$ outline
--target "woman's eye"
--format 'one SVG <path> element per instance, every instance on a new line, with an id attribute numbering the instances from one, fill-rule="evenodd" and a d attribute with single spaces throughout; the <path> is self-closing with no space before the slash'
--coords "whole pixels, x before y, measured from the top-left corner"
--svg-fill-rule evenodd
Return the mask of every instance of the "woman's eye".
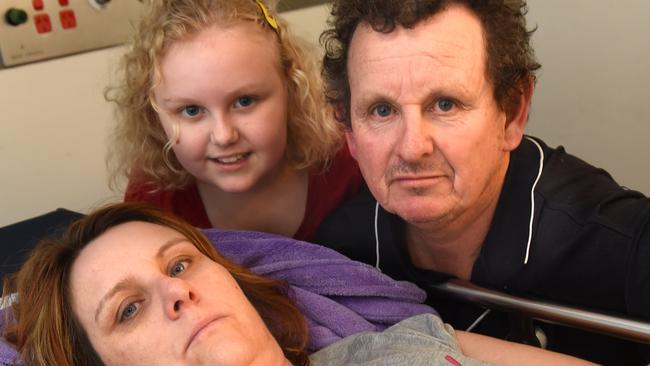
<path id="1" fill-rule="evenodd" d="M 452 100 L 448 99 L 441 99 L 436 102 L 436 106 L 440 111 L 444 112 L 448 112 L 454 108 L 455 104 Z"/>
<path id="2" fill-rule="evenodd" d="M 201 107 L 200 107 L 196 105 L 189 105 L 182 108 L 181 113 L 189 117 L 194 117 L 201 113 Z"/>
<path id="3" fill-rule="evenodd" d="M 392 107 L 388 104 L 383 103 L 378 105 L 373 108 L 373 112 L 376 116 L 384 118 L 390 116 L 393 111 Z"/>
<path id="4" fill-rule="evenodd" d="M 251 106 L 255 101 L 254 97 L 250 96 L 242 96 L 237 99 L 235 103 L 235 107 L 239 108 L 243 108 Z"/>
<path id="5" fill-rule="evenodd" d="M 121 310 L 119 320 L 121 322 L 128 320 L 135 316 L 138 310 L 139 306 L 134 303 L 129 303 L 126 307 Z"/>
<path id="6" fill-rule="evenodd" d="M 185 271 L 186 267 L 186 261 L 181 261 L 177 262 L 171 267 L 169 271 L 169 275 L 172 277 L 176 277 Z"/>

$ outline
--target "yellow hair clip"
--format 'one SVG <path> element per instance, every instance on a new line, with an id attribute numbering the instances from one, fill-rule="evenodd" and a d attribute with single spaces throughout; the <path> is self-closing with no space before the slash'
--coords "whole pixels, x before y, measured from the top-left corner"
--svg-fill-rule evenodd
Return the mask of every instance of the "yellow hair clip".
<path id="1" fill-rule="evenodd" d="M 262 0 L 256 0 L 256 2 L 260 8 L 264 16 L 266 21 L 270 27 L 274 29 L 277 32 L 279 32 L 279 28 L 278 24 L 276 20 L 271 14 L 267 8 L 264 4 Z"/>

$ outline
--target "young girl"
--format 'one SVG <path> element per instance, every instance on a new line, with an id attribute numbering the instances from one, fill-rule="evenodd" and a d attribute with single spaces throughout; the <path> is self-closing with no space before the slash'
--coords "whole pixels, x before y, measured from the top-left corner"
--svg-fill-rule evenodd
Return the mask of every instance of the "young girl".
<path id="1" fill-rule="evenodd" d="M 260 0 L 165 0 L 152 2 L 122 63 L 122 84 L 107 90 L 107 98 L 118 105 L 119 123 L 114 134 L 113 149 L 109 156 L 113 182 L 124 174 L 130 179 L 124 201 L 145 201 L 174 212 L 196 226 L 265 231 L 309 241 L 325 216 L 342 201 L 358 190 L 362 178 L 342 139 L 340 127 L 327 114 L 316 65 L 310 52 L 287 30 L 287 26 Z"/>

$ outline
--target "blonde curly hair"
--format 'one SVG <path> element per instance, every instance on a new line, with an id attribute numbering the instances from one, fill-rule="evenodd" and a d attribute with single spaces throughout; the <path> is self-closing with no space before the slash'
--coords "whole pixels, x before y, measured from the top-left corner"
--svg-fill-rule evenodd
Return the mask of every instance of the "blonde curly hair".
<path id="1" fill-rule="evenodd" d="M 110 183 L 115 190 L 123 177 L 135 178 L 148 184 L 155 190 L 180 188 L 192 182 L 194 178 L 184 170 L 171 149 L 174 142 L 169 140 L 162 127 L 154 105 L 153 89 L 160 78 L 159 65 L 170 45 L 214 25 L 225 27 L 244 21 L 252 21 L 260 25 L 260 30 L 275 33 L 289 93 L 288 108 L 286 161 L 296 169 L 323 168 L 342 145 L 342 128 L 333 118 L 325 102 L 319 70 L 314 51 L 289 31 L 285 22 L 277 17 L 274 7 L 264 7 L 278 23 L 277 30 L 270 26 L 257 0 L 151 0 L 148 4 L 144 17 L 140 20 L 128 50 L 123 57 L 119 66 L 119 84 L 105 89 L 105 99 L 115 103 L 117 124 L 112 135 L 107 160 L 111 178 Z"/>

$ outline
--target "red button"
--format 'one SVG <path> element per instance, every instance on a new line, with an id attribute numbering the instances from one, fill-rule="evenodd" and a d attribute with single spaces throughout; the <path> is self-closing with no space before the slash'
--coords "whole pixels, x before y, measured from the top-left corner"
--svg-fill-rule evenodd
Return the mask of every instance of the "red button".
<path id="1" fill-rule="evenodd" d="M 64 10 L 59 13 L 61 24 L 63 29 L 67 29 L 74 28 L 77 26 L 75 14 L 73 10 Z"/>
<path id="2" fill-rule="evenodd" d="M 69 4 L 69 0 L 59 0 L 59 4 L 62 6 L 67 6 Z"/>
<path id="3" fill-rule="evenodd" d="M 32 2 L 34 10 L 41 10 L 45 7 L 44 6 L 43 0 L 33 0 Z"/>
<path id="4" fill-rule="evenodd" d="M 48 14 L 39 14 L 34 17 L 34 21 L 38 33 L 47 33 L 51 31 L 52 27 L 50 19 Z"/>

